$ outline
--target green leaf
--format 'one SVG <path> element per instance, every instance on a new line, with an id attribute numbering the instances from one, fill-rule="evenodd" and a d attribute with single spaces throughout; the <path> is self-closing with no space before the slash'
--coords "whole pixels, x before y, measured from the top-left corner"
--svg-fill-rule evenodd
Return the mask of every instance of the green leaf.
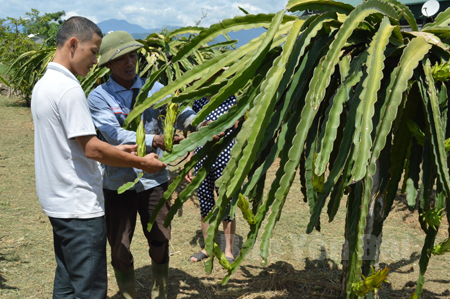
<path id="1" fill-rule="evenodd" d="M 239 6 L 238 7 L 243 13 L 247 15 L 248 14 L 249 14 L 245 9 Z"/>
<path id="2" fill-rule="evenodd" d="M 355 8 L 351 5 L 340 2 L 327 0 L 290 0 L 286 7 L 290 12 L 302 11 L 307 9 L 313 11 L 317 10 L 321 12 L 325 12 L 329 11 L 332 12 L 336 12 L 344 14 L 348 14 Z"/>
<path id="3" fill-rule="evenodd" d="M 137 97 L 136 96 L 136 101 L 133 110 L 134 112 L 134 109 L 142 104 L 143 104 L 147 97 L 148 93 L 153 87 L 154 85 L 160 77 L 162 73 L 166 70 L 167 65 L 163 65 L 157 72 L 153 72 L 151 76 L 146 81 L 144 85 L 141 89 Z M 130 120 L 127 122 L 131 122 L 131 118 Z M 123 126 L 126 127 L 126 125 Z"/>
<path id="4" fill-rule="evenodd" d="M 237 41 L 239 40 L 229 40 L 231 41 L 227 41 L 218 43 L 211 45 L 208 47 L 203 47 L 198 50 L 200 51 L 207 51 L 211 49 L 225 47 L 234 45 L 239 42 Z M 199 57 L 201 57 L 200 55 Z"/>
<path id="5" fill-rule="evenodd" d="M 434 229 L 430 229 L 426 236 L 424 244 L 421 252 L 421 256 L 419 262 L 420 270 L 419 277 L 417 283 L 416 294 L 420 299 L 423 291 L 424 277 L 424 276 L 426 272 L 431 255 L 431 250 L 433 249 L 435 240 L 437 235 L 438 231 Z"/>
<path id="6" fill-rule="evenodd" d="M 188 26 L 186 27 L 182 27 L 178 29 L 171 31 L 167 36 L 168 39 L 170 39 L 176 36 L 176 35 L 191 34 L 198 34 L 205 29 L 204 27 L 192 26 Z"/>
<path id="7" fill-rule="evenodd" d="M 401 2 L 396 0 L 384 0 L 387 2 L 392 4 L 398 8 L 399 12 L 399 13 L 403 14 L 403 16 L 408 23 L 412 31 L 419 31 L 419 29 L 415 18 L 414 15 L 411 11 L 408 6 Z"/>
<path id="8" fill-rule="evenodd" d="M 318 195 L 316 189 L 314 185 L 314 169 L 315 163 L 317 142 L 319 130 L 318 129 L 318 124 L 320 117 L 316 117 L 314 121 L 309 130 L 309 133 L 306 140 L 305 147 L 306 160 L 305 163 L 305 183 L 307 199 L 308 203 L 310 207 L 311 214 L 317 201 Z"/>
<path id="9" fill-rule="evenodd" d="M 86 97 L 92 91 L 92 87 L 96 84 L 97 79 L 102 78 L 109 72 L 109 68 L 101 68 L 95 67 L 97 68 L 92 69 L 89 73 L 80 83 L 84 92 L 85 92 Z"/>
<path id="10" fill-rule="evenodd" d="M 275 103 L 272 99 L 285 69 L 285 65 L 300 30 L 302 22 L 295 22 L 283 47 L 283 54 L 274 60 L 274 66 L 270 69 L 264 82 L 261 88 L 261 95 L 256 98 L 254 104 L 255 106 L 250 110 L 249 117 L 244 123 L 241 131 L 236 138 L 236 143 L 231 152 L 232 157 L 227 166 L 235 167 L 236 162 L 232 159 L 236 157 L 235 152 L 241 152 L 242 146 L 245 142 L 247 144 L 242 153 L 242 157 L 238 160 L 239 164 L 234 172 L 234 176 L 230 178 L 230 183 L 226 184 L 224 180 L 219 191 L 219 197 L 216 202 L 216 206 L 222 207 L 214 225 L 210 224 L 208 236 L 206 243 L 206 251 L 211 253 L 211 247 L 212 241 L 217 231 L 219 223 L 228 200 L 242 184 L 249 171 L 250 166 L 249 162 L 253 161 L 258 149 L 258 146 L 264 133 L 264 130 L 267 126 L 267 120 L 270 115 L 268 112 L 272 111 Z M 269 27 L 266 38 L 269 42 L 282 21 L 284 11 L 280 11 L 276 16 L 273 23 Z"/>
<path id="11" fill-rule="evenodd" d="M 339 151 L 324 187 L 324 192 L 320 194 L 309 221 L 306 232 L 311 234 L 318 221 L 326 199 L 342 173 L 344 174 L 343 180 L 347 183 L 347 178 L 345 175 L 350 171 L 345 167 L 349 167 L 353 164 L 347 160 L 351 160 L 353 135 L 355 130 L 355 119 L 358 117 L 357 108 L 360 101 L 360 95 L 363 89 L 362 84 L 358 85 L 347 116 L 347 120 L 342 139 L 339 146 Z M 362 53 L 359 58 L 354 60 L 354 68 L 353 73 L 359 81 L 361 77 L 358 67 L 368 55 L 366 53 Z M 342 184 L 340 189 L 339 196 L 334 199 L 335 201 L 340 202 L 340 200 L 346 187 L 346 184 Z M 339 88 L 343 90 L 347 88 L 346 83 L 353 83 L 353 76 L 350 76 L 348 81 L 347 81 Z M 363 81 L 368 73 L 363 73 Z M 340 95 L 339 90 L 336 95 Z M 333 217 L 329 216 L 331 220 Z"/>
<path id="12" fill-rule="evenodd" d="M 187 45 L 181 50 L 177 54 L 172 60 L 173 63 L 186 56 L 196 49 L 197 49 L 202 45 L 212 40 L 219 35 L 227 33 L 231 31 L 238 31 L 243 29 L 247 30 L 252 28 L 256 28 L 264 26 L 267 26 L 272 23 L 272 20 L 275 16 L 275 14 L 266 14 L 250 15 L 243 16 L 237 16 L 231 19 L 225 19 L 218 23 L 212 25 L 204 30 L 197 36 Z M 285 15 L 282 22 L 284 23 L 293 21 L 297 19 L 295 16 L 289 16 Z"/>
<path id="13" fill-rule="evenodd" d="M 267 75 L 267 79 L 263 84 L 261 88 L 261 95 L 255 99 L 255 106 L 249 113 L 249 118 L 244 124 L 243 131 L 248 134 L 245 138 L 247 143 L 242 159 L 239 162 L 236 174 L 228 186 L 227 196 L 234 194 L 243 183 L 244 177 L 248 173 L 250 165 L 249 162 L 253 160 L 256 154 L 265 130 L 268 124 L 267 119 L 274 107 L 275 101 L 272 100 L 282 79 L 289 56 L 294 46 L 300 30 L 302 22 L 296 21 L 289 33 L 287 41 L 283 46 L 283 51 L 280 56 L 275 59 L 273 67 L 269 71 Z M 273 25 L 277 23 L 275 20 L 268 31 L 268 35 Z"/>
<path id="14" fill-rule="evenodd" d="M 0 82 L 1 82 L 9 87 L 10 87 L 10 85 L 1 75 L 0 78 Z"/>
<path id="15" fill-rule="evenodd" d="M 310 87 L 311 93 L 307 97 L 312 99 L 311 103 L 315 109 L 320 103 L 325 95 L 325 88 L 329 85 L 331 76 L 334 72 L 335 66 L 338 62 L 341 55 L 341 50 L 344 46 L 356 27 L 369 15 L 377 13 L 382 13 L 394 19 L 398 17 L 397 13 L 393 7 L 386 3 L 378 0 L 368 0 L 370 1 L 365 1 L 354 9 L 343 23 L 336 36 L 334 41 L 330 44 L 330 49 L 327 54 L 321 65 L 315 69 L 314 76 L 310 83 Z"/>
<path id="16" fill-rule="evenodd" d="M 278 213 L 280 212 L 293 181 L 296 169 L 298 168 L 300 161 L 301 154 L 303 150 L 307 135 L 309 130 L 318 111 L 319 110 L 313 108 L 310 102 L 306 102 L 300 115 L 300 120 L 295 128 L 294 138 L 292 142 L 292 146 L 289 150 L 286 156 L 288 160 L 285 165 L 281 170 L 281 178 L 279 184 L 279 186 L 274 195 L 276 200 L 272 207 L 272 213 L 269 217 L 269 223 L 266 227 L 263 238 L 264 246 L 261 244 L 261 256 L 267 256 L 268 245 L 267 241 L 271 234 L 275 220 L 278 218 Z"/>
<path id="17" fill-rule="evenodd" d="M 427 87 L 427 91 L 429 98 L 430 109 L 427 111 L 432 134 L 431 140 L 433 145 L 433 150 L 439 179 L 444 189 L 445 195 L 450 196 L 450 177 L 448 171 L 447 156 L 445 149 L 445 134 L 441 120 L 441 116 L 439 108 L 439 101 L 433 77 L 431 71 L 431 65 L 428 59 L 424 65 L 424 70 L 426 78 Z"/>
<path id="18" fill-rule="evenodd" d="M 139 103 L 128 116 L 123 127 L 126 127 L 139 115 L 154 104 L 156 108 L 165 104 L 171 100 L 171 97 L 166 97 L 172 94 L 177 90 L 186 86 L 196 80 L 201 78 L 198 82 L 194 83 L 191 88 L 186 89 L 186 93 L 193 90 L 205 82 L 225 66 L 237 60 L 243 56 L 255 50 L 260 44 L 263 37 L 261 37 L 253 40 L 235 51 L 228 51 L 207 61 L 201 65 L 198 65 L 193 69 L 187 72 L 181 77 L 170 84 L 161 88 L 161 90 L 155 93 L 150 97 L 143 100 L 138 96 Z M 145 85 L 141 90 L 140 95 L 143 94 L 143 97 L 148 94 L 151 85 Z M 287 29 L 283 28 L 281 32 Z"/>
<path id="19" fill-rule="evenodd" d="M 260 82 L 255 81 L 256 86 L 252 87 L 253 91 L 246 94 L 237 100 L 237 104 L 231 107 L 227 113 L 221 115 L 217 120 L 202 128 L 197 132 L 193 132 L 189 137 L 181 141 L 180 144 L 174 146 L 171 154 L 166 153 L 162 161 L 167 162 L 171 162 L 182 156 L 186 153 L 193 150 L 197 147 L 202 145 L 211 140 L 213 135 L 217 135 L 229 128 L 249 109 L 250 103 L 254 98 Z"/>
<path id="20" fill-rule="evenodd" d="M 266 55 L 270 48 L 272 40 L 275 36 L 279 28 L 270 26 L 266 36 L 261 43 L 257 50 L 253 53 L 251 58 L 244 66 L 233 78 L 229 80 L 227 85 L 222 88 L 216 95 L 212 97 L 208 103 L 198 112 L 196 117 L 193 122 L 193 125 L 197 125 L 204 119 L 225 100 L 232 94 L 246 85 L 254 76 L 266 56 Z"/>
<path id="21" fill-rule="evenodd" d="M 135 183 L 136 185 L 142 177 L 143 176 L 143 172 L 141 172 L 135 180 L 136 181 L 126 183 L 117 189 L 118 194 L 121 194 L 133 187 L 134 187 Z"/>
<path id="22" fill-rule="evenodd" d="M 425 29 L 430 29 L 430 27 L 440 27 L 447 28 L 447 32 L 448 30 L 448 26 L 450 22 L 450 8 L 447 8 L 446 10 L 438 14 L 438 15 L 433 23 L 428 23 L 422 28 Z"/>
<path id="23" fill-rule="evenodd" d="M 166 217 L 164 224 L 167 227 L 170 223 L 178 210 L 182 205 L 198 188 L 202 182 L 206 177 L 210 171 L 213 165 L 216 161 L 221 152 L 228 147 L 240 130 L 234 129 L 232 133 L 225 137 L 215 144 L 213 148 L 208 152 L 208 156 L 202 163 L 202 167 L 198 170 L 196 175 L 193 179 L 191 183 L 182 191 L 173 203 Z"/>
<path id="24" fill-rule="evenodd" d="M 370 175 L 374 174 L 376 169 L 375 162 L 378 159 L 380 151 L 384 148 L 386 141 L 386 137 L 391 129 L 393 120 L 397 117 L 397 111 L 402 99 L 402 95 L 408 86 L 408 80 L 412 77 L 414 69 L 418 66 L 419 61 L 422 60 L 426 53 L 431 49 L 431 45 L 426 42 L 424 38 L 418 37 L 408 43 L 407 47 L 405 48 L 398 64 L 399 68 L 393 71 L 391 80 L 391 84 L 388 88 L 389 92 L 385 100 L 385 106 L 381 116 L 379 125 L 377 127 L 376 133 L 373 144 L 373 148 L 371 157 L 371 161 L 369 165 L 369 171 Z"/>
<path id="25" fill-rule="evenodd" d="M 285 145 L 288 126 L 293 127 L 300 120 L 292 114 L 289 117 L 288 121 L 284 121 L 286 112 L 285 110 L 290 109 L 303 97 L 298 95 L 304 92 L 305 86 L 314 66 L 322 54 L 328 47 L 327 43 L 328 39 L 324 38 L 315 42 L 311 48 L 306 54 L 301 65 L 293 77 L 290 68 L 297 68 L 294 62 L 288 63 L 288 68 L 285 73 L 285 77 L 291 78 L 291 84 L 286 92 L 284 103 L 273 116 L 271 122 L 268 127 L 261 146 L 263 148 L 265 147 L 264 143 L 272 138 L 272 131 L 277 128 L 284 122 L 276 142 L 271 151 L 265 160 L 257 170 L 253 174 L 250 181 L 243 187 L 245 196 L 264 175 L 268 169 L 279 155 Z M 324 14 L 302 34 L 297 42 L 296 47 L 292 53 L 298 64 L 298 59 L 303 55 L 305 48 L 321 28 L 324 21 L 335 20 L 328 15 Z M 285 90 L 286 84 L 280 84 L 279 90 Z M 261 156 L 259 152 L 257 156 Z M 331 15 L 335 15 L 333 12 Z"/>
<path id="26" fill-rule="evenodd" d="M 378 99 L 377 95 L 381 85 L 381 81 L 383 77 L 384 63 L 385 59 L 384 52 L 388 43 L 394 27 L 390 25 L 389 19 L 386 16 L 381 23 L 378 31 L 375 35 L 368 49 L 367 68 L 368 75 L 363 83 L 363 92 L 361 95 L 360 107 L 358 108 L 359 112 L 362 116 L 361 128 L 362 128 L 361 132 L 359 149 L 353 172 L 353 181 L 360 180 L 365 174 L 366 168 L 371 150 L 372 144 L 371 134 L 373 129 L 372 119 L 375 112 L 375 104 Z"/>
<path id="27" fill-rule="evenodd" d="M 321 144 L 318 150 L 318 155 L 316 161 L 316 167 L 315 172 L 318 176 L 325 172 L 326 167 L 329 162 L 330 155 L 336 138 L 340 120 L 340 116 L 344 109 L 344 103 L 349 100 L 351 88 L 359 82 L 363 73 L 362 70 L 363 63 L 365 63 L 367 58 L 367 52 L 365 51 L 354 59 L 351 64 L 348 76 L 344 74 L 341 79 L 342 81 L 330 103 L 328 110 L 326 113 L 327 117 L 324 121 L 324 128 L 322 131 Z"/>
<path id="28" fill-rule="evenodd" d="M 172 97 L 172 98 L 171 102 L 176 103 L 182 103 L 188 100 L 198 99 L 209 96 L 215 95 L 221 88 L 227 84 L 227 80 L 223 80 L 223 81 L 218 83 L 212 84 L 206 87 L 191 91 L 192 92 L 185 93 L 181 93 L 177 96 Z"/>
<path id="29" fill-rule="evenodd" d="M 391 168 L 389 169 L 390 177 L 385 198 L 384 215 L 384 219 L 386 219 L 390 212 L 395 199 L 397 195 L 397 191 L 401 180 L 406 159 L 410 148 L 406 145 L 412 140 L 412 135 L 407 125 L 407 122 L 410 117 L 416 117 L 421 99 L 416 98 L 414 94 L 409 97 L 405 108 L 401 116 L 401 121 L 398 127 L 397 131 L 395 131 L 393 139 L 393 145 L 391 151 Z M 417 89 L 412 89 L 412 92 L 417 92 Z M 408 179 L 406 184 L 412 184 Z M 409 185 L 409 191 L 413 191 Z M 413 192 L 412 195 L 417 192 Z M 415 204 L 415 197 L 414 202 Z"/>
<path id="30" fill-rule="evenodd" d="M 205 144 L 196 154 L 191 157 L 190 161 L 186 163 L 184 167 L 177 176 L 168 187 L 163 196 L 155 208 L 149 220 L 148 226 L 147 230 L 150 232 L 153 224 L 156 219 L 158 214 L 160 211 L 171 197 L 173 193 L 179 185 L 184 179 L 191 169 L 207 155 L 212 149 L 215 145 L 216 141 L 212 141 Z"/>

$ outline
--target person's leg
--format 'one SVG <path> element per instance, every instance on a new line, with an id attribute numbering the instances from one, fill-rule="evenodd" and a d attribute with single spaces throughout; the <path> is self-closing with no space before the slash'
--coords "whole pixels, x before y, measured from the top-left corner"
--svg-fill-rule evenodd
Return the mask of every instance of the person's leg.
<path id="1" fill-rule="evenodd" d="M 105 215 L 107 230 L 108 241 L 111 248 L 111 260 L 119 290 L 123 297 L 128 299 L 137 297 L 135 285 L 135 278 L 133 257 L 130 250 L 130 247 L 136 224 L 137 206 L 138 201 L 137 194 L 134 190 L 130 190 L 118 195 L 117 190 L 108 190 L 104 189 L 105 205 Z"/>
<path id="2" fill-rule="evenodd" d="M 59 249 L 57 258 L 59 275 L 58 280 L 63 279 L 69 279 L 71 285 L 74 293 L 67 296 L 68 290 L 67 284 L 63 285 L 59 283 L 55 288 L 57 292 L 53 298 L 72 298 L 87 299 L 95 298 L 102 299 L 106 298 L 107 290 L 106 249 L 106 228 L 103 216 L 90 219 L 66 219 L 50 218 L 54 230 L 54 234 L 57 236 Z M 66 272 L 68 276 L 64 276 Z"/>
<path id="3" fill-rule="evenodd" d="M 223 227 L 225 239 L 225 245 L 226 243 L 225 250 L 225 256 L 234 259 L 233 248 L 234 241 L 236 228 L 236 219 L 234 219 L 230 221 L 225 220 L 224 222 L 223 220 Z"/>
<path id="4" fill-rule="evenodd" d="M 209 257 L 207 254 L 205 249 L 203 248 L 202 250 L 196 253 L 190 257 L 190 260 L 193 262 L 197 262 L 201 260 Z M 207 234 L 207 230 L 209 226 L 209 223 L 205 223 L 203 222 L 205 217 L 201 217 L 201 224 L 203 239 L 206 240 Z"/>
<path id="5" fill-rule="evenodd" d="M 130 190 L 118 195 L 117 190 L 110 190 L 104 189 L 105 205 L 105 216 L 107 231 L 107 236 L 111 249 L 111 263 L 114 268 L 123 272 L 127 272 L 133 264 L 133 257 L 130 248 L 136 224 L 137 208 L 138 199 L 137 198 L 137 194 L 134 190 Z"/>
<path id="6" fill-rule="evenodd" d="M 201 224 L 202 232 L 204 240 L 206 240 L 207 232 L 209 225 L 208 223 L 204 223 L 204 219 L 213 208 L 215 204 L 214 193 L 215 187 L 214 182 L 214 178 L 211 171 L 206 177 L 197 190 L 197 193 L 199 201 L 201 218 Z M 192 260 L 190 261 L 197 262 L 203 257 L 207 256 L 205 249 L 200 250 L 203 254 L 202 256 L 197 253 L 189 258 Z"/>
<path id="7" fill-rule="evenodd" d="M 139 200 L 138 209 L 141 220 L 141 225 L 149 246 L 149 255 L 153 261 L 159 264 L 166 264 L 169 260 L 169 241 L 171 237 L 171 226 L 164 227 L 164 222 L 168 212 L 170 210 L 171 204 L 170 200 L 168 200 L 160 211 L 149 233 L 147 229 L 150 218 L 159 201 L 162 197 L 168 186 L 168 182 L 151 189 L 138 193 Z"/>
<path id="8" fill-rule="evenodd" d="M 223 227 L 225 239 L 225 256 L 234 259 L 233 249 L 236 227 L 236 219 L 231 220 L 229 217 L 223 221 Z M 206 240 L 207 234 L 207 230 L 209 226 L 209 223 L 205 223 L 204 221 L 205 217 L 201 217 L 201 226 L 204 240 Z M 195 257 L 191 257 L 192 262 L 197 262 L 197 259 Z M 202 249 L 203 254 L 207 255 L 205 249 Z"/>
<path id="9" fill-rule="evenodd" d="M 57 266 L 55 272 L 54 284 L 53 291 L 53 299 L 66 299 L 73 298 L 74 291 L 69 275 L 68 271 L 65 264 L 65 260 L 62 247 L 62 242 L 63 238 L 60 237 L 54 230 L 58 231 L 58 227 L 53 227 L 53 233 L 54 245 L 55 257 Z"/>
<path id="10" fill-rule="evenodd" d="M 168 186 L 168 182 L 161 185 L 139 193 L 139 200 L 138 209 L 141 221 L 143 231 L 149 245 L 149 252 L 152 262 L 152 299 L 163 299 L 167 298 L 168 290 L 169 256 L 169 242 L 171 235 L 171 226 L 164 227 L 164 222 L 171 206 L 170 200 L 168 200 L 160 211 L 154 223 L 150 232 L 147 229 L 150 218 Z"/>
<path id="11" fill-rule="evenodd" d="M 235 235 L 236 227 L 236 219 L 231 219 L 230 215 L 228 215 L 223 222 L 223 228 L 225 240 L 225 255 L 230 261 L 234 261 L 233 247 Z M 218 167 L 214 168 L 214 172 L 212 173 L 214 181 L 215 186 L 215 181 L 221 177 L 224 169 L 226 166 L 230 158 L 229 155 L 232 145 L 227 148 L 227 151 L 222 152 L 217 161 Z M 215 188 L 216 192 L 218 196 L 218 188 Z M 231 204 L 231 199 L 229 204 Z"/>

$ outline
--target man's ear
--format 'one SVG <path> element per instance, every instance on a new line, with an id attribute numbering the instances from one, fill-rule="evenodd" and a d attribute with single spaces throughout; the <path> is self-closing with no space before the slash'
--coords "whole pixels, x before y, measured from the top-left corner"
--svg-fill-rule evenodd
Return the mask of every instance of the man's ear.
<path id="1" fill-rule="evenodd" d="M 75 51 L 78 46 L 78 42 L 79 42 L 77 38 L 75 37 L 71 37 L 68 41 L 70 51 L 72 52 L 76 52 Z"/>

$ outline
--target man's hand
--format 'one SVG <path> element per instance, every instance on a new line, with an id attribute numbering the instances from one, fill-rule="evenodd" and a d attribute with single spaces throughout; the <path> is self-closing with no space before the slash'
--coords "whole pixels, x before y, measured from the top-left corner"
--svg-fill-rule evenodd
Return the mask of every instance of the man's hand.
<path id="1" fill-rule="evenodd" d="M 76 139 L 86 156 L 88 158 L 110 166 L 119 167 L 132 167 L 141 169 L 146 172 L 150 173 L 154 173 L 164 169 L 167 165 L 158 160 L 158 155 L 152 153 L 143 157 L 139 157 L 136 155 L 131 154 L 128 152 L 137 150 L 137 145 L 129 145 L 113 146 L 105 142 L 101 141 L 94 135 L 89 135 L 87 136 L 82 136 L 76 137 Z"/>
<path id="2" fill-rule="evenodd" d="M 164 142 L 164 135 L 155 135 L 153 139 L 152 147 L 155 148 L 159 148 L 163 150 L 164 151 L 166 150 Z M 174 135 L 173 144 L 179 144 L 184 138 L 183 136 Z"/>
<path id="3" fill-rule="evenodd" d="M 148 173 L 155 173 L 167 167 L 167 165 L 159 160 L 158 159 L 158 155 L 154 153 L 151 153 L 147 155 L 143 158 L 142 166 L 143 164 L 142 170 Z"/>
<path id="4" fill-rule="evenodd" d="M 137 149 L 138 145 L 137 144 L 133 145 L 127 145 L 123 144 L 125 145 L 117 145 L 116 148 L 118 148 L 118 149 L 132 154 L 136 156 L 137 154 Z"/>
<path id="5" fill-rule="evenodd" d="M 187 175 L 185 177 L 186 181 L 190 183 L 191 183 L 194 177 L 192 168 Z"/>

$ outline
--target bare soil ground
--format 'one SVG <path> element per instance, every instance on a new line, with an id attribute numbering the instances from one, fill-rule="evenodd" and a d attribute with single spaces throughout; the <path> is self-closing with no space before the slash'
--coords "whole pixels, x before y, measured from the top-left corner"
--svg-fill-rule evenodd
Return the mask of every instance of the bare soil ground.
<path id="1" fill-rule="evenodd" d="M 329 224 L 326 213 L 322 216 L 321 232 L 316 231 L 308 235 L 304 233 L 309 219 L 309 206 L 303 200 L 300 190 L 300 182 L 296 180 L 290 192 L 280 220 L 277 225 L 271 243 L 271 252 L 266 266 L 261 265 L 258 243 L 241 267 L 231 278 L 227 285 L 223 286 L 219 283 L 226 273 L 216 262 L 213 274 L 207 274 L 202 263 L 195 264 L 188 261 L 189 256 L 202 248 L 203 243 L 201 235 L 198 202 L 195 196 L 188 201 L 173 222 L 173 234 L 171 243 L 170 284 L 169 298 L 259 299 L 268 298 L 338 298 L 342 265 L 340 261 L 345 215 L 345 198 L 336 219 Z M 54 258 L 51 225 L 39 205 L 35 190 L 33 146 L 33 125 L 30 111 L 20 100 L 0 98 L 0 298 L 51 298 L 55 263 Z M 380 266 L 389 268 L 390 284 L 384 284 L 380 298 L 409 298 L 415 288 L 419 268 L 418 263 L 425 236 L 417 222 L 418 213 L 407 209 L 403 196 L 399 195 L 394 208 L 385 224 Z M 450 298 L 450 254 L 432 257 L 426 275 L 424 298 Z M 151 267 L 146 242 L 140 228 L 136 231 L 132 246 L 135 262 L 138 298 L 150 298 Z M 246 238 L 248 227 L 239 212 L 237 218 L 236 253 Z M 111 265 L 108 266 L 109 284 L 108 298 L 120 298 Z M 436 242 L 442 242 L 448 235 L 448 222 L 444 219 Z M 268 175 L 273 177 L 276 170 L 274 166 Z M 223 236 L 219 235 L 217 242 L 222 244 Z M 180 169 L 173 168 L 173 174 Z"/>

